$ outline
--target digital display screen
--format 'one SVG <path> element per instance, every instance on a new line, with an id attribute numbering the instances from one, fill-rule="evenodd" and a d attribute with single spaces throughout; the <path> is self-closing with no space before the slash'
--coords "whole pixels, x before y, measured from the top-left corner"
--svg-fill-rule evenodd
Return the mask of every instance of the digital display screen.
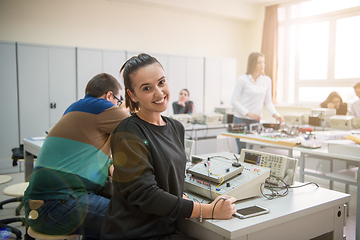
<path id="1" fill-rule="evenodd" d="M 247 163 L 257 165 L 261 164 L 260 163 L 261 155 L 252 153 L 245 153 L 244 162 Z"/>
<path id="2" fill-rule="evenodd" d="M 237 212 L 238 213 L 244 216 L 252 214 L 261 212 L 266 211 L 267 211 L 267 210 L 257 206 L 253 206 L 246 208 L 238 209 Z"/>

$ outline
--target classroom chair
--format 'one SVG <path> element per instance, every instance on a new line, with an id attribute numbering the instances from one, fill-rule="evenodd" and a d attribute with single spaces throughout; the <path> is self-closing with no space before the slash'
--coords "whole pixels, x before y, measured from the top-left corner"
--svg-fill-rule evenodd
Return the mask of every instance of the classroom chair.
<path id="1" fill-rule="evenodd" d="M 44 234 L 37 232 L 30 227 L 29 227 L 27 231 L 27 234 L 33 238 L 39 240 L 64 240 L 62 239 L 72 240 L 79 239 L 80 235 L 76 234 L 66 235 L 50 235 Z"/>
<path id="2" fill-rule="evenodd" d="M 8 199 L 1 202 L 0 203 L 0 209 L 3 209 L 3 205 L 7 203 L 16 202 L 20 202 L 19 206 L 16 209 L 16 213 L 15 211 L 16 216 L 19 216 L 20 214 L 20 210 L 23 206 L 22 198 L 24 194 L 24 193 L 27 188 L 29 184 L 28 182 L 24 182 L 22 183 L 14 184 L 9 186 L 4 189 L 2 193 L 7 196 L 12 196 L 13 198 Z"/>
<path id="3" fill-rule="evenodd" d="M 20 239 L 22 238 L 22 234 L 20 230 L 9 225 L 8 224 L 16 222 L 23 222 L 24 224 L 24 218 L 20 217 L 13 217 L 15 218 L 0 219 L 0 230 L 1 228 L 3 232 L 2 235 L 8 234 L 6 232 L 6 231 L 10 231 L 8 232 L 10 235 L 10 232 L 16 235 L 16 239 Z M 16 198 L 12 198 L 9 202 L 9 199 L 5 200 L 0 203 L 0 209 L 3 209 L 3 205 L 7 203 L 14 202 L 18 201 L 18 196 L 20 195 L 22 199 L 22 197 L 27 187 L 28 183 L 27 183 L 25 188 L 21 188 L 17 187 L 20 185 L 16 184 L 6 187 L 3 191 L 3 195 L 14 194 L 16 195 L 9 195 L 12 196 L 16 196 Z M 2 184 L 8 182 L 12 180 L 12 176 L 1 175 L 0 178 L 0 184 Z M 17 207 L 17 212 L 19 216 L 19 211 Z"/>

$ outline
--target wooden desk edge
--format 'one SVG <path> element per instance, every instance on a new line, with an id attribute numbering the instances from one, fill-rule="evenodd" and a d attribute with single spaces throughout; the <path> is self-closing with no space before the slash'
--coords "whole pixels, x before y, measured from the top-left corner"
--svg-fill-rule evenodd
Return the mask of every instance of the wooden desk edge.
<path id="1" fill-rule="evenodd" d="M 236 136 L 225 133 L 222 133 L 223 136 L 226 136 L 238 138 L 243 138 L 256 141 L 262 142 L 275 144 L 285 146 L 292 147 L 296 147 L 297 145 L 297 143 L 293 142 L 289 142 L 278 140 L 280 141 L 272 140 L 274 141 L 270 140 L 257 138 L 247 137 L 246 135 L 242 135 Z"/>

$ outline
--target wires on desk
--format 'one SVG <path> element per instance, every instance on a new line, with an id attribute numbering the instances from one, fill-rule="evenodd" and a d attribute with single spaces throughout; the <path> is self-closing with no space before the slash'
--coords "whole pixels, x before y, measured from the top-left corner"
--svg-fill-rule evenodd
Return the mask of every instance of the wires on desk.
<path id="1" fill-rule="evenodd" d="M 298 188 L 306 186 L 312 184 L 316 185 L 318 188 L 319 186 L 317 183 L 313 182 L 306 183 L 299 186 L 290 186 L 286 184 L 283 180 L 274 176 L 271 177 L 276 178 L 276 179 L 283 183 L 282 187 L 277 185 L 272 182 L 268 181 L 269 178 L 263 183 L 260 185 L 260 191 L 262 195 L 263 196 L 268 199 L 271 200 L 275 198 L 283 197 L 288 195 L 289 191 L 289 189 L 294 188 Z M 266 189 L 270 191 L 270 193 L 264 193 L 263 189 Z"/>

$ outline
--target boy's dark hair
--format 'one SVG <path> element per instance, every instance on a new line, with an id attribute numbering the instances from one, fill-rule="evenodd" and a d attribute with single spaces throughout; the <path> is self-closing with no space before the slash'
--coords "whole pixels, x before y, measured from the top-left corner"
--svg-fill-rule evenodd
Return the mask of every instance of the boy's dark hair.
<path id="1" fill-rule="evenodd" d="M 120 70 L 120 73 L 123 72 L 123 76 L 125 89 L 125 101 L 126 107 L 128 107 L 132 113 L 137 112 L 139 109 L 139 105 L 137 102 L 133 102 L 127 92 L 127 88 L 128 89 L 132 92 L 134 92 L 131 81 L 131 75 L 135 73 L 140 69 L 147 66 L 151 65 L 155 63 L 159 64 L 162 68 L 162 66 L 159 61 L 155 58 L 145 53 L 142 53 L 137 56 L 134 56 L 127 60 L 123 65 Z"/>
<path id="2" fill-rule="evenodd" d="M 116 78 L 109 74 L 105 73 L 100 73 L 95 76 L 88 82 L 86 87 L 85 89 L 85 93 L 94 97 L 100 97 L 110 91 L 114 92 L 112 93 L 116 95 L 117 95 L 121 89 L 122 89 L 120 84 L 117 80 Z"/>

